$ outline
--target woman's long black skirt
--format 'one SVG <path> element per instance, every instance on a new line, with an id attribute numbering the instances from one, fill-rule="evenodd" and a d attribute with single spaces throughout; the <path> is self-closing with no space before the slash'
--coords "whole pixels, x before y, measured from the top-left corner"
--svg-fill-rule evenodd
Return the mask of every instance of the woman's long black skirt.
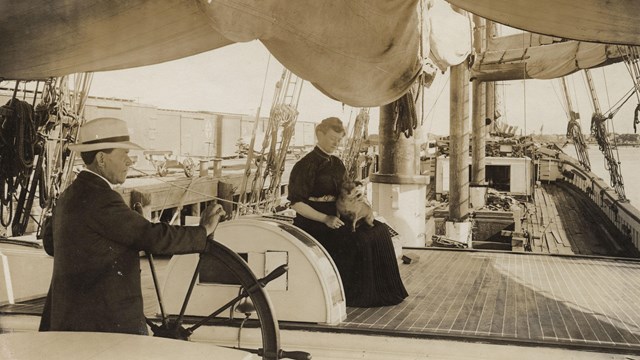
<path id="1" fill-rule="evenodd" d="M 325 224 L 308 219 L 299 215 L 294 219 L 294 224 L 310 234 L 323 245 L 335 262 L 341 277 L 345 291 L 347 307 L 373 307 L 395 305 L 403 301 L 408 295 L 401 278 L 390 234 L 386 225 L 376 220 L 373 227 L 363 224 L 352 233 L 349 226 L 343 226 L 336 230 L 329 229 Z M 319 212 L 332 215 L 336 213 L 335 202 L 311 202 L 307 203 Z"/>

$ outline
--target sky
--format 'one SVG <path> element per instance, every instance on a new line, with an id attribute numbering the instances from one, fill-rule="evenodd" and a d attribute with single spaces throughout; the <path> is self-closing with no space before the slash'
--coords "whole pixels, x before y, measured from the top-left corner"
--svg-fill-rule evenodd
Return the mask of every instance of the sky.
<path id="1" fill-rule="evenodd" d="M 259 41 L 239 43 L 190 57 L 155 65 L 124 70 L 95 73 L 90 92 L 93 96 L 115 97 L 129 99 L 142 103 L 170 109 L 238 113 L 254 115 L 260 106 L 262 116 L 268 116 L 276 83 L 282 75 L 283 67 L 266 49 Z M 567 116 L 563 108 L 559 80 L 527 80 L 499 83 L 497 87 L 502 97 L 500 107 L 503 120 L 512 125 L 518 126 L 524 133 L 540 133 L 541 127 L 545 134 L 566 133 Z M 449 134 L 449 72 L 438 74 L 432 85 L 425 93 L 424 127 L 428 133 L 444 135 Z M 308 83 L 304 83 L 299 103 L 299 120 L 317 122 L 329 116 L 337 116 L 347 123 L 356 116 L 359 110 L 330 99 Z M 608 67 L 592 70 L 602 110 L 607 112 L 632 86 L 631 78 L 624 64 L 616 64 Z M 567 77 L 574 106 L 580 113 L 583 133 L 588 133 L 593 110 L 582 72 Z M 633 133 L 633 112 L 638 101 L 634 96 L 620 111 L 612 122 L 617 133 Z M 370 133 L 378 133 L 378 109 L 371 110 Z"/>
<path id="2" fill-rule="evenodd" d="M 268 116 L 272 103 L 276 83 L 282 77 L 283 67 L 266 49 L 259 41 L 245 43 L 238 43 L 190 57 L 155 65 L 123 70 L 95 73 L 89 95 L 131 99 L 142 103 L 170 109 L 238 113 L 254 115 L 260 106 L 262 116 Z M 357 115 L 359 108 L 353 108 L 331 99 L 317 90 L 309 83 L 304 82 L 300 96 L 298 120 L 305 121 L 318 122 L 327 117 L 338 116 L 346 122 Z"/>

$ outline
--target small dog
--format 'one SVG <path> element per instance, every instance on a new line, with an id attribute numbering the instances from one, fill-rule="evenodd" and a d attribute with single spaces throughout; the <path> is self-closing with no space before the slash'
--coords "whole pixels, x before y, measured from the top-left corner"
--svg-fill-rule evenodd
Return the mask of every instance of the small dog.
<path id="1" fill-rule="evenodd" d="M 363 183 L 356 181 L 345 181 L 342 186 L 340 194 L 336 202 L 336 206 L 339 214 L 343 218 L 350 221 L 351 225 L 351 231 L 355 232 L 356 228 L 359 224 L 360 220 L 364 220 L 371 228 L 373 225 L 374 217 L 372 208 L 365 197 Z"/>

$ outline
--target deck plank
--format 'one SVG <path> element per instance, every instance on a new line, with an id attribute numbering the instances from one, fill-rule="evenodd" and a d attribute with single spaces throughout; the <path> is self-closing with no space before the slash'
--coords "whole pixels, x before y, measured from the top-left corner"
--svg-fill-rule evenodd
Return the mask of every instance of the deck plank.
<path id="1" fill-rule="evenodd" d="M 437 256 L 448 259 L 448 282 L 429 281 L 428 296 L 413 292 L 421 287 L 411 282 L 406 282 L 410 293 L 409 304 L 421 298 L 431 310 L 422 312 L 423 319 L 410 324 L 407 320 L 394 324 L 393 329 L 418 334 L 435 334 L 442 333 L 466 336 L 560 343 L 620 347 L 640 350 L 640 316 L 635 299 L 640 297 L 640 262 L 636 261 L 564 256 L 534 255 L 518 255 L 506 253 L 447 250 L 424 250 L 425 253 L 445 253 Z M 433 271 L 443 265 L 437 261 L 416 263 L 420 273 Z M 395 311 L 402 312 L 407 309 L 401 305 L 387 309 L 387 316 Z M 368 310 L 349 308 L 349 317 Z M 415 264 L 401 266 L 402 273 Z M 437 291 L 432 286 L 447 287 Z M 618 294 L 627 288 L 625 297 Z M 345 328 L 358 325 L 354 321 Z M 451 253 L 458 259 L 450 260 Z"/>
<path id="2" fill-rule="evenodd" d="M 369 331 L 383 331 L 393 337 L 392 331 L 419 336 L 445 334 L 465 338 L 533 342 L 544 344 L 563 344 L 595 346 L 640 352 L 640 311 L 636 302 L 640 297 L 640 261 L 609 258 L 541 255 L 530 255 L 501 252 L 426 249 L 418 250 L 421 260 L 410 264 L 400 264 L 400 271 L 410 296 L 399 305 L 379 308 L 347 308 L 347 321 L 337 326 L 316 325 L 316 328 L 340 328 L 347 332 L 351 329 L 365 329 Z M 42 299 L 22 304 L 0 307 L 1 315 L 28 312 L 39 317 L 42 307 Z M 147 267 L 143 266 L 143 274 L 145 306 L 156 302 Z M 162 278 L 168 259 L 159 259 L 156 265 Z M 283 324 L 284 327 L 304 327 L 304 324 Z"/>

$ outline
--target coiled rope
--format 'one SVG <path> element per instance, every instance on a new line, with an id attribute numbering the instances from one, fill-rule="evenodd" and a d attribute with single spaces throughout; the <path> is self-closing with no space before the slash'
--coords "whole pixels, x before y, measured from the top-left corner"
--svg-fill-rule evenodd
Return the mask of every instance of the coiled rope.
<path id="1" fill-rule="evenodd" d="M 8 206 L 9 217 L 5 218 L 4 209 L 0 209 L 0 223 L 5 227 L 9 225 L 12 217 L 12 200 L 18 185 L 27 186 L 29 179 L 29 175 L 34 163 L 34 145 L 36 141 L 36 130 L 33 122 L 34 116 L 33 106 L 27 102 L 16 98 L 14 93 L 14 97 L 3 106 L 3 112 L 4 116 L 0 117 L 1 121 L 0 132 L 0 185 L 2 189 L 0 193 L 0 200 L 4 208 Z"/>

